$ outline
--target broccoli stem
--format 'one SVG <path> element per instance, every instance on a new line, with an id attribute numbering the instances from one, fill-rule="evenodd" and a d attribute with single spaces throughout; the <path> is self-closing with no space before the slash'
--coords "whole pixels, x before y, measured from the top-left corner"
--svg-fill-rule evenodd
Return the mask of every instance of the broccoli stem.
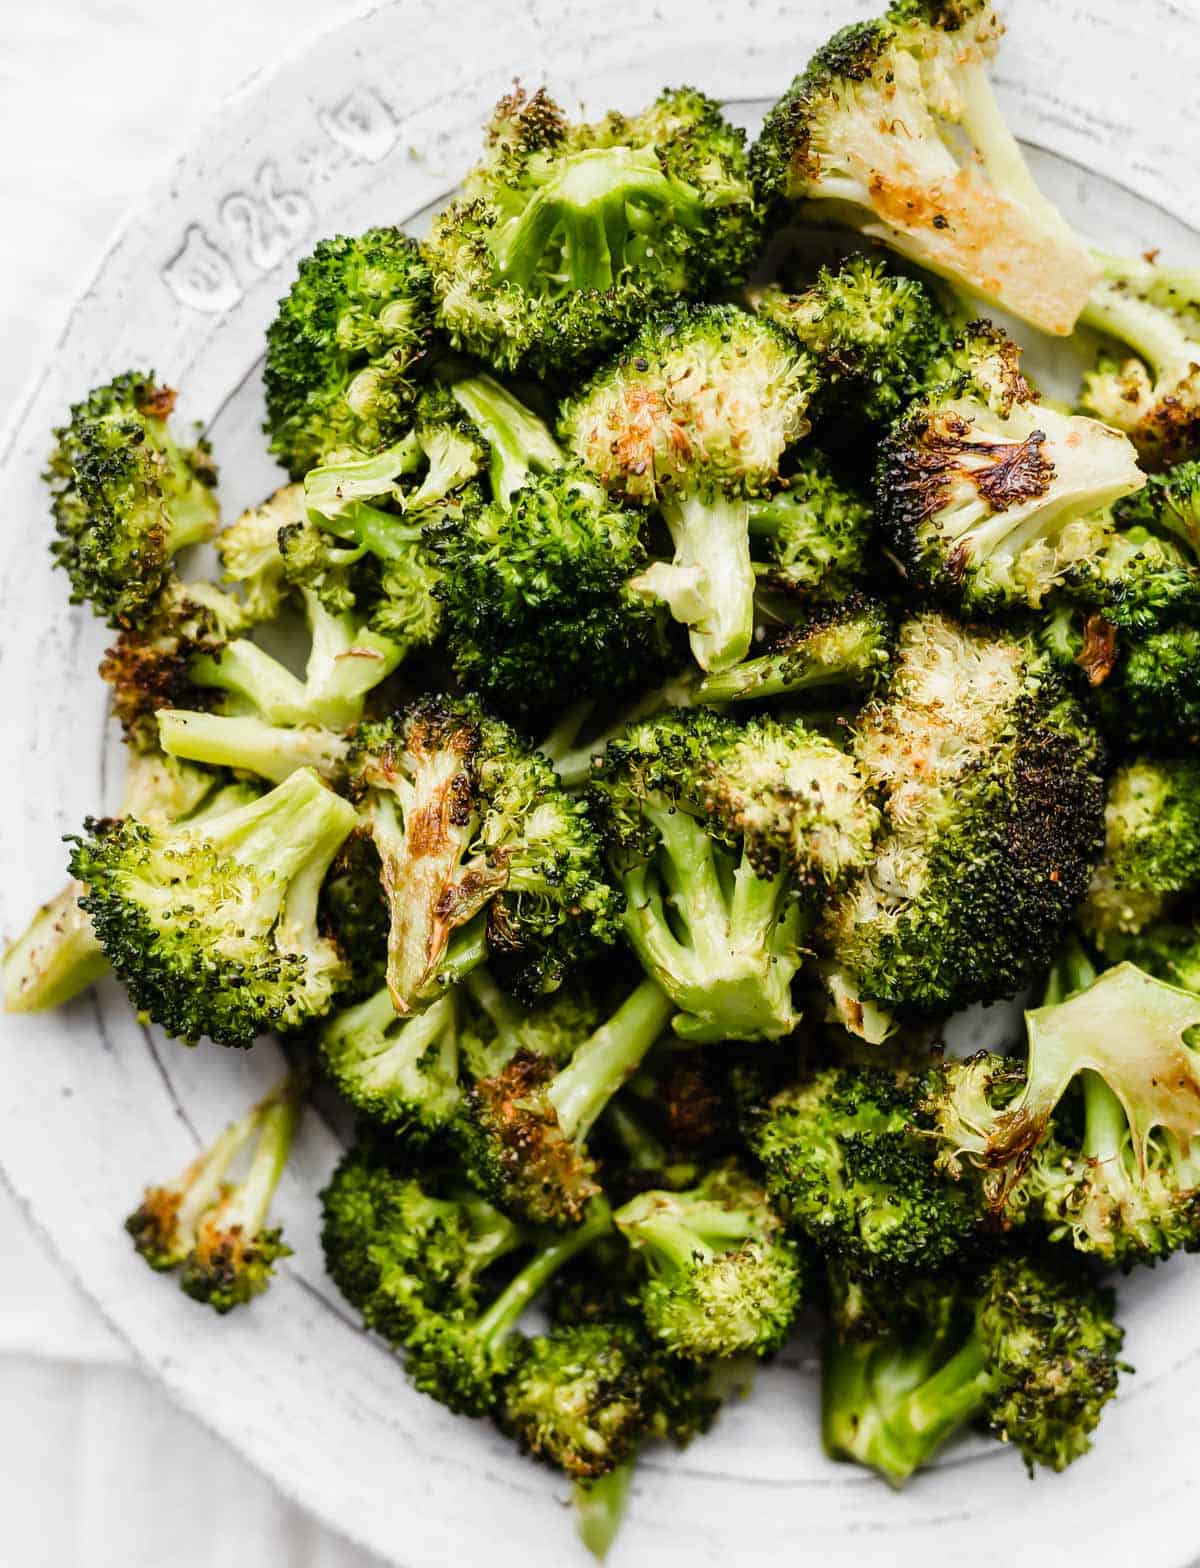
<path id="1" fill-rule="evenodd" d="M 731 669 L 704 677 L 696 691 L 696 700 L 702 704 L 754 700 L 859 683 L 881 667 L 878 639 L 868 632 L 855 642 L 842 635 L 816 635 L 790 638 L 785 635 L 780 646 L 770 652 L 746 660 Z"/>
<path id="2" fill-rule="evenodd" d="M 258 1136 L 250 1166 L 244 1178 L 218 1208 L 216 1221 L 220 1229 L 247 1239 L 255 1237 L 264 1226 L 276 1188 L 288 1160 L 302 1110 L 303 1099 L 295 1080 L 289 1080 L 284 1089 L 258 1110 L 256 1128 Z"/>
<path id="3" fill-rule="evenodd" d="M 893 1482 L 900 1483 L 924 1465 L 952 1434 L 983 1412 L 995 1380 L 986 1363 L 983 1345 L 974 1331 L 963 1345 L 948 1361 L 898 1403 L 886 1420 L 887 1442 L 879 1454 L 892 1467 L 884 1471 Z"/>
<path id="4" fill-rule="evenodd" d="M 304 479 L 304 495 L 309 514 L 321 525 L 336 533 L 342 533 L 341 521 L 361 506 L 387 494 L 398 477 L 415 472 L 419 468 L 422 457 L 421 445 L 415 434 L 411 432 L 396 444 L 370 456 L 321 465 L 310 470 Z M 351 536 L 355 536 L 355 526 L 347 528 Z"/>
<path id="5" fill-rule="evenodd" d="M 636 1463 L 636 1456 L 622 1462 L 606 1474 L 592 1481 L 576 1482 L 572 1489 L 572 1498 L 576 1513 L 578 1536 L 585 1547 L 599 1562 L 605 1559 L 617 1536 L 626 1510 L 630 1486 Z"/>
<path id="6" fill-rule="evenodd" d="M 509 1054 L 514 1054 L 521 1046 L 521 1013 L 515 1003 L 503 993 L 485 967 L 471 969 L 465 979 L 466 987 L 472 998 L 488 1017 Z"/>
<path id="7" fill-rule="evenodd" d="M 513 495 L 528 479 L 530 472 L 548 472 L 564 465 L 564 454 L 543 422 L 490 376 L 482 375 L 462 379 L 451 384 L 452 395 L 490 445 L 490 474 L 493 497 L 506 508 Z"/>
<path id="8" fill-rule="evenodd" d="M 690 670 L 670 679 L 661 686 L 649 692 L 621 714 L 618 720 L 588 742 L 578 743 L 578 736 L 587 718 L 586 714 L 577 720 L 572 717 L 572 727 L 568 729 L 565 722 L 553 732 L 541 749 L 553 764 L 564 788 L 576 789 L 587 782 L 593 772 L 593 760 L 604 752 L 608 742 L 637 720 L 654 715 L 670 708 L 690 707 L 700 699 L 694 672 Z"/>
<path id="9" fill-rule="evenodd" d="M 577 1050 L 568 1064 L 555 1077 L 547 1091 L 547 1098 L 553 1107 L 566 1138 L 583 1141 L 601 1112 L 665 1029 L 675 1009 L 673 1003 L 653 979 L 645 979 L 620 1006 Z"/>
<path id="10" fill-rule="evenodd" d="M 749 1215 L 714 1204 L 689 1206 L 686 1221 L 663 1210 L 655 1210 L 623 1226 L 633 1245 L 647 1247 L 654 1259 L 682 1272 L 688 1271 L 697 1262 L 711 1262 L 717 1254 L 713 1243 L 743 1241 L 755 1234 L 756 1227 Z"/>
<path id="11" fill-rule="evenodd" d="M 298 769 L 310 767 L 328 779 L 340 776 L 348 745 L 342 737 L 326 729 L 306 727 L 282 728 L 255 717 L 229 717 L 185 710 L 162 710 L 157 715 L 160 745 L 168 755 L 214 766 L 223 766 L 253 773 L 274 783 L 282 783 Z"/>
<path id="12" fill-rule="evenodd" d="M 641 1172 L 662 1172 L 667 1163 L 667 1152 L 659 1140 L 619 1101 L 615 1101 L 606 1108 L 604 1115 L 605 1122 L 621 1145 L 627 1163 L 631 1169 Z"/>
<path id="13" fill-rule="evenodd" d="M 4 1009 L 12 1014 L 51 1010 L 67 1003 L 108 972 L 109 962 L 95 937 L 90 917 L 78 907 L 78 898 L 86 891 L 83 884 L 73 880 L 53 899 L 42 905 L 26 930 L 3 953 Z"/>
<path id="14" fill-rule="evenodd" d="M 475 1337 L 484 1350 L 494 1354 L 514 1331 L 522 1315 L 539 1296 L 556 1273 L 575 1256 L 600 1237 L 612 1231 L 611 1207 L 602 1199 L 594 1199 L 589 1205 L 587 1219 L 572 1231 L 548 1241 L 509 1283 L 478 1321 L 475 1330 Z"/>
<path id="15" fill-rule="evenodd" d="M 981 60 L 972 62 L 961 59 L 956 62 L 955 79 L 960 90 L 963 107 L 961 124 L 994 187 L 1067 234 L 1070 230 L 1056 208 L 1046 198 L 1032 177 L 1026 159 L 997 102 L 986 67 Z"/>
<path id="16" fill-rule="evenodd" d="M 1159 375 L 1170 367 L 1195 357 L 1196 350 L 1169 314 L 1117 283 L 1103 280 L 1094 287 L 1080 318 L 1081 322 L 1131 347 Z"/>
<path id="17" fill-rule="evenodd" d="M 750 554 L 750 502 L 726 496 L 664 496 L 659 505 L 676 550 L 672 564 L 656 563 L 631 581 L 631 587 L 665 601 L 673 618 L 689 627 L 691 649 L 700 667 L 707 672 L 723 671 L 745 659 L 753 637 L 755 576 Z"/>
<path id="18" fill-rule="evenodd" d="M 266 884 L 282 895 L 282 920 L 288 927 L 303 929 L 314 925 L 321 882 L 338 849 L 357 821 L 351 805 L 324 786 L 313 772 L 299 769 L 268 794 L 215 816 L 205 816 L 196 827 L 197 834 L 220 851 L 254 867 Z"/>
<path id="19" fill-rule="evenodd" d="M 198 684 L 224 691 L 250 704 L 271 725 L 288 725 L 304 722 L 306 695 L 304 684 L 278 661 L 248 639 L 235 639 L 214 655 L 200 655 L 191 662 L 190 673 Z"/>

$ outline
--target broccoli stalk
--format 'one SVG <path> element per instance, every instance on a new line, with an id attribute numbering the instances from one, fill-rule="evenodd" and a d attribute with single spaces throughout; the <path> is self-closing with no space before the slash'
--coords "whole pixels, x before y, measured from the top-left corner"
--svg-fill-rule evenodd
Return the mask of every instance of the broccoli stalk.
<path id="1" fill-rule="evenodd" d="M 180 1269 L 180 1284 L 186 1294 L 224 1314 L 267 1289 L 275 1262 L 292 1251 L 281 1240 L 281 1231 L 266 1227 L 271 1202 L 289 1155 L 303 1105 L 302 1086 L 291 1077 L 225 1131 L 170 1186 L 148 1188 L 141 1205 L 125 1223 L 136 1248 L 151 1267 L 161 1271 Z M 243 1179 L 234 1184 L 225 1179 L 236 1158 L 254 1145 Z"/>
<path id="2" fill-rule="evenodd" d="M 109 962 L 94 933 L 91 919 L 78 905 L 87 888 L 79 881 L 70 881 L 57 896 L 41 906 L 24 932 L 3 951 L 4 1010 L 11 1013 L 47 1011 L 63 1006 L 109 972 Z"/>
<path id="3" fill-rule="evenodd" d="M 649 1191 L 640 1194 L 614 1213 L 614 1221 L 634 1249 L 643 1254 L 649 1274 L 639 1294 L 639 1305 L 650 1333 L 674 1354 L 695 1360 L 746 1354 L 765 1356 L 777 1351 L 788 1336 L 801 1302 L 803 1274 L 798 1250 L 786 1237 L 762 1190 L 733 1166 L 712 1172 L 689 1192 Z"/>
<path id="4" fill-rule="evenodd" d="M 169 756 L 247 772 L 279 785 L 299 770 L 310 769 L 328 780 L 339 780 L 343 774 L 351 743 L 336 732 L 310 726 L 280 727 L 253 715 L 233 716 L 165 708 L 156 715 L 161 748 Z"/>
<path id="5" fill-rule="evenodd" d="M 535 1253 L 480 1315 L 466 1309 L 421 1315 L 406 1341 L 408 1374 L 416 1388 L 461 1414 L 485 1415 L 496 1406 L 504 1379 L 514 1370 L 519 1352 L 517 1326 L 524 1313 L 541 1295 L 555 1275 L 578 1254 L 612 1230 L 611 1212 L 602 1198 L 593 1199 L 586 1220 L 570 1232 L 542 1242 Z"/>
<path id="6" fill-rule="evenodd" d="M 636 1454 L 596 1479 L 577 1481 L 572 1488 L 572 1501 L 575 1512 L 577 1533 L 582 1544 L 597 1561 L 603 1563 L 616 1539 L 626 1511 L 630 1487 L 636 1464 Z"/>
<path id="7" fill-rule="evenodd" d="M 335 947 L 317 932 L 318 901 L 326 870 L 357 821 L 353 807 L 330 792 L 311 770 L 299 770 L 265 796 L 197 822 L 157 828 L 130 820 L 89 823 L 87 834 L 72 841 L 71 873 L 89 886 L 81 907 L 91 916 L 96 935 L 135 1004 L 174 1035 L 189 1041 L 208 1035 L 219 1043 L 244 1047 L 269 1028 L 290 1028 L 327 1011 L 346 971 Z"/>
<path id="8" fill-rule="evenodd" d="M 577 1046 L 569 1062 L 555 1073 L 552 1060 L 521 1048 L 498 1074 L 478 1080 L 470 1096 L 470 1117 L 462 1129 L 463 1155 L 472 1178 L 502 1206 L 540 1224 L 579 1223 L 588 1200 L 599 1192 L 585 1141 L 599 1116 L 667 1026 L 675 1008 L 653 979 L 644 979 L 614 1013 Z"/>
<path id="9" fill-rule="evenodd" d="M 998 1439 L 1015 1444 L 1030 1470 L 1037 1464 L 1059 1471 L 1087 1451 L 1103 1408 L 1116 1391 L 1122 1333 L 1112 1319 L 1112 1300 L 1078 1273 L 1021 1259 L 1005 1259 L 993 1265 L 974 1291 L 957 1292 L 947 1281 L 933 1280 L 892 1300 L 888 1321 L 876 1338 L 842 1340 L 831 1334 L 825 1347 L 822 1389 L 822 1435 L 829 1457 L 853 1461 L 878 1471 L 891 1485 L 901 1487 L 956 1432 L 981 1418 Z"/>

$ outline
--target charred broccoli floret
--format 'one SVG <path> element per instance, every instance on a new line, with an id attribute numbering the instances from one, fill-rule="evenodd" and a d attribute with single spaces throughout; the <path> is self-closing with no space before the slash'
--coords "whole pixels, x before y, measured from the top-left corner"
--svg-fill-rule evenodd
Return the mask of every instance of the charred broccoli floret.
<path id="1" fill-rule="evenodd" d="M 675 1009 L 655 981 L 647 978 L 626 998 L 619 1008 L 575 1048 L 567 1064 L 555 1070 L 554 1060 L 522 1046 L 496 1074 L 478 1080 L 470 1094 L 470 1114 L 459 1129 L 464 1164 L 472 1179 L 506 1209 L 539 1224 L 579 1223 L 588 1202 L 600 1191 L 585 1140 L 609 1101 L 664 1031 Z"/>
<path id="2" fill-rule="evenodd" d="M 876 514 L 882 528 L 917 582 L 970 612 L 988 612 L 1019 605 L 1039 606 L 1054 589 L 1065 588 L 1104 602 L 1126 598 L 1131 586 L 1142 597 L 1178 591 L 1172 575 L 1179 562 L 1178 552 L 1140 534 L 1120 538 L 1106 509 L 1145 483 L 1129 439 L 1099 422 L 1059 412 L 1040 403 L 1019 370 L 1017 346 L 981 325 L 971 329 L 961 351 L 971 368 L 912 402 L 881 444 L 875 479 Z M 1141 578 L 1167 578 L 1141 587 Z"/>
<path id="3" fill-rule="evenodd" d="M 1050 334 L 1069 335 L 1086 303 L 1097 270 L 1089 252 L 1038 188 L 994 98 L 987 71 L 1003 26 L 988 0 L 934 6 L 926 0 L 897 0 L 884 19 L 848 25 L 821 48 L 769 115 L 751 154 L 752 179 L 764 204 L 800 202 L 805 216 L 849 225 L 972 294 L 983 296 Z"/>
<path id="4" fill-rule="evenodd" d="M 869 856 L 875 818 L 852 760 L 797 722 L 755 720 L 743 726 L 701 708 L 635 723 L 608 745 L 593 786 L 594 804 L 606 832 L 612 864 L 626 894 L 625 934 L 642 962 L 682 1011 L 673 1027 L 693 1040 L 774 1039 L 790 1033 L 798 1019 L 790 988 L 799 963 L 804 914 L 800 883 L 837 884 Z"/>
<path id="5" fill-rule="evenodd" d="M 1085 378 L 1080 401 L 1088 411 L 1129 434 L 1147 467 L 1158 468 L 1200 455 L 1200 272 L 1162 267 L 1155 260 L 1122 258 L 1104 255 L 1097 257 L 1101 270 L 1082 316 L 1084 322 L 1133 350 L 1133 357 L 1122 359 L 1103 353 L 1096 369 Z"/>
<path id="6" fill-rule="evenodd" d="M 754 307 L 794 337 L 817 361 L 821 383 L 818 407 L 831 416 L 856 415 L 874 425 L 890 424 L 915 396 L 945 375 L 953 336 L 949 320 L 921 281 L 892 272 L 881 260 L 856 255 L 835 270 L 822 267 L 814 284 L 799 294 L 787 294 L 775 286 L 760 292 Z"/>
<path id="7" fill-rule="evenodd" d="M 519 88 L 499 103 L 485 134 L 484 157 L 465 179 L 462 194 L 437 217 L 425 247 L 443 323 L 454 343 L 505 370 L 524 368 L 538 374 L 591 362 L 632 333 L 650 309 L 673 298 L 741 282 L 758 248 L 761 223 L 746 171 L 744 133 L 727 124 L 715 102 L 688 88 L 665 92 L 648 110 L 629 118 L 612 112 L 596 124 L 572 124 L 542 89 L 527 97 Z"/>
<path id="8" fill-rule="evenodd" d="M 749 551 L 753 503 L 781 488 L 780 466 L 786 452 L 809 428 L 805 415 L 815 385 L 811 361 L 778 327 L 730 306 L 678 306 L 649 320 L 627 346 L 562 407 L 559 427 L 565 442 L 615 498 L 659 508 L 676 548 L 673 563 L 655 562 L 633 583 L 667 604 L 673 617 L 689 627 L 693 652 L 702 669 L 723 670 L 746 656 L 753 632 L 755 575 Z"/>
<path id="9" fill-rule="evenodd" d="M 397 1012 L 406 1013 L 432 997 L 445 977 L 450 939 L 472 923 L 485 931 L 476 955 L 512 955 L 521 964 L 518 986 L 531 995 L 556 990 L 568 965 L 596 942 L 612 942 L 619 926 L 620 898 L 604 877 L 599 844 L 582 805 L 560 789 L 550 764 L 527 747 L 509 726 L 485 714 L 474 702 L 429 697 L 394 718 L 363 724 L 354 738 L 349 765 L 383 863 L 383 878 L 391 906 L 388 983 Z"/>
<path id="10" fill-rule="evenodd" d="M 1114 937 L 1134 935 L 1169 912 L 1172 903 L 1200 887 L 1200 762 L 1189 759 L 1156 759 L 1142 756 L 1121 767 L 1109 782 L 1105 811 L 1105 845 L 1103 857 L 1093 874 L 1080 919 L 1090 938 L 1102 952 Z"/>
<path id="11" fill-rule="evenodd" d="M 428 1170 L 417 1175 L 392 1158 L 387 1146 L 360 1139 L 341 1161 L 321 1194 L 323 1251 L 328 1272 L 346 1299 L 361 1313 L 366 1324 L 398 1347 L 429 1312 L 470 1311 L 478 1306 L 487 1270 L 526 1242 L 521 1230 L 482 1198 L 455 1185 L 453 1179 Z"/>
<path id="12" fill-rule="evenodd" d="M 91 917 L 95 934 L 134 1003 L 170 1033 L 190 1042 L 206 1035 L 221 1044 L 244 1047 L 270 1028 L 291 1028 L 328 1011 L 345 970 L 334 945 L 319 934 L 316 916 L 321 883 L 338 848 L 357 823 L 353 807 L 330 792 L 311 770 L 299 770 L 265 796 L 194 823 L 155 828 L 131 819 L 88 822 L 85 834 L 73 840 L 70 873 L 88 886 L 80 907 Z"/>
<path id="13" fill-rule="evenodd" d="M 52 494 L 52 509 L 58 537 L 51 548 L 54 561 L 70 576 L 72 604 L 86 602 L 113 627 L 141 626 L 171 576 L 174 556 L 185 547 L 212 538 L 220 517 L 214 492 L 215 472 L 204 440 L 189 448 L 179 445 L 168 426 L 176 395 L 172 389 L 155 384 L 154 375 L 130 370 L 71 407 L 69 423 L 57 429 L 46 475 Z"/>
<path id="14" fill-rule="evenodd" d="M 429 529 L 426 536 L 442 570 L 436 593 L 445 610 L 447 640 L 456 673 L 465 685 L 512 712 L 527 713 L 557 707 L 594 691 L 618 695 L 635 684 L 647 685 L 659 659 L 659 611 L 629 583 L 646 562 L 639 513 L 615 505 L 591 475 L 559 449 L 546 426 L 489 377 L 472 377 L 450 387 L 489 442 L 498 474 L 491 504 L 471 506 Z"/>
<path id="15" fill-rule="evenodd" d="M 637 1298 L 649 1332 L 673 1354 L 698 1361 L 744 1354 L 767 1356 L 777 1351 L 788 1337 L 801 1303 L 805 1277 L 801 1258 L 760 1186 L 733 1165 L 714 1170 L 690 1191 L 646 1191 L 618 1209 L 613 1220 L 645 1262 L 647 1275 Z"/>
<path id="16" fill-rule="evenodd" d="M 415 373 L 432 346 L 436 326 L 431 275 L 416 243 L 395 228 L 375 228 L 355 237 L 339 236 L 321 241 L 303 262 L 269 329 L 264 380 L 271 451 L 296 479 L 344 447 L 369 451 L 386 444 L 403 432 L 417 394 Z"/>
<path id="17" fill-rule="evenodd" d="M 764 1171 L 768 1190 L 790 1226 L 831 1259 L 863 1277 L 887 1279 L 942 1267 L 968 1254 L 979 1235 L 985 1210 L 977 1189 L 969 1181 L 957 1181 L 938 1170 L 937 1151 L 921 1108 L 929 1091 L 928 1075 L 881 1068 L 831 1067 L 783 1091 L 749 1117 L 749 1143 Z"/>
<path id="18" fill-rule="evenodd" d="M 233 1124 L 170 1185 L 148 1188 L 139 1208 L 125 1222 L 137 1250 L 152 1268 L 162 1271 L 180 1270 L 180 1286 L 190 1296 L 224 1314 L 266 1290 L 277 1261 L 291 1253 L 279 1230 L 266 1225 L 272 1198 L 287 1162 L 303 1103 L 302 1088 L 296 1078 L 290 1078 Z M 226 1181 L 228 1171 L 244 1150 L 251 1154 L 244 1176 L 237 1182 Z"/>
<path id="19" fill-rule="evenodd" d="M 864 1001 L 936 1011 L 1010 995 L 1051 961 L 1086 885 L 1101 845 L 1103 800 L 1098 741 L 1044 655 L 1012 635 L 970 629 L 933 613 L 907 621 L 900 630 L 892 680 L 885 694 L 868 705 L 857 725 L 851 750 L 862 775 L 882 795 L 883 829 L 870 864 L 827 906 L 817 932 L 844 1021 L 861 1033 Z"/>
<path id="20" fill-rule="evenodd" d="M 891 1304 L 888 1319 L 871 1337 L 840 1341 L 834 1333 L 826 1341 L 822 1385 L 822 1437 L 829 1456 L 873 1468 L 893 1486 L 902 1486 L 951 1436 L 976 1420 L 984 1422 L 994 1437 L 1017 1447 L 1031 1472 L 1036 1464 L 1059 1472 L 1087 1451 L 1104 1406 L 1116 1391 L 1123 1333 L 1114 1321 L 1112 1293 L 1097 1289 L 1082 1272 L 1031 1260 L 1006 1258 L 994 1263 L 976 1284 L 937 1279 L 908 1286 Z"/>
<path id="21" fill-rule="evenodd" d="M 706 676 L 694 692 L 698 702 L 725 703 L 785 696 L 807 700 L 810 693 L 820 698 L 832 688 L 873 688 L 887 672 L 891 657 L 892 627 L 889 615 L 880 605 L 853 594 L 827 609 L 819 610 L 783 631 L 760 653 L 722 673 Z"/>

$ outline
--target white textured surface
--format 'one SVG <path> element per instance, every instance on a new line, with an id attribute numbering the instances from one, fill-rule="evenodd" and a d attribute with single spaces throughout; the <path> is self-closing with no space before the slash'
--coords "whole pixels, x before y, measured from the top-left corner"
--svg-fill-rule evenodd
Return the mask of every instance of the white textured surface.
<path id="1" fill-rule="evenodd" d="M 0 1510 L 5 1568 L 229 1568 L 271 1563 L 293 1568 L 368 1568 L 375 1560 L 314 1522 L 224 1444 L 171 1404 L 159 1385 L 133 1367 L 127 1351 L 36 1238 L 14 1200 L 0 1188 Z M 281 38 L 292 42 L 363 8 L 311 0 L 207 0 L 199 27 L 196 8 L 145 0 L 61 0 L 57 4 L 23 7 L 20 27 L 7 27 L 0 57 L 0 212 L 0 428 L 39 360 L 52 352 L 61 324 L 127 209 L 196 136 L 228 90 L 273 58 Z"/>

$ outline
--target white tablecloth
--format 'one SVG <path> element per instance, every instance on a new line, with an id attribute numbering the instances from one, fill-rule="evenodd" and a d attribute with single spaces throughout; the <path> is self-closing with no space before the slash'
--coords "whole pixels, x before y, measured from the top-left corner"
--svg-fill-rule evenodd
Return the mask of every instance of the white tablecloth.
<path id="1" fill-rule="evenodd" d="M 145 1379 L 37 1238 L 12 1200 L 0 1190 L 0 1560 L 6 1568 L 322 1568 L 367 1568 L 374 1561 L 308 1519 L 216 1439 L 180 1413 Z M 128 207 L 196 136 L 225 94 L 288 48 L 363 8 L 363 0 L 207 0 L 199 6 L 160 0 L 14 0 L 0 51 L 0 424 L 5 424 L 42 358 L 52 352 L 59 325 Z"/>

